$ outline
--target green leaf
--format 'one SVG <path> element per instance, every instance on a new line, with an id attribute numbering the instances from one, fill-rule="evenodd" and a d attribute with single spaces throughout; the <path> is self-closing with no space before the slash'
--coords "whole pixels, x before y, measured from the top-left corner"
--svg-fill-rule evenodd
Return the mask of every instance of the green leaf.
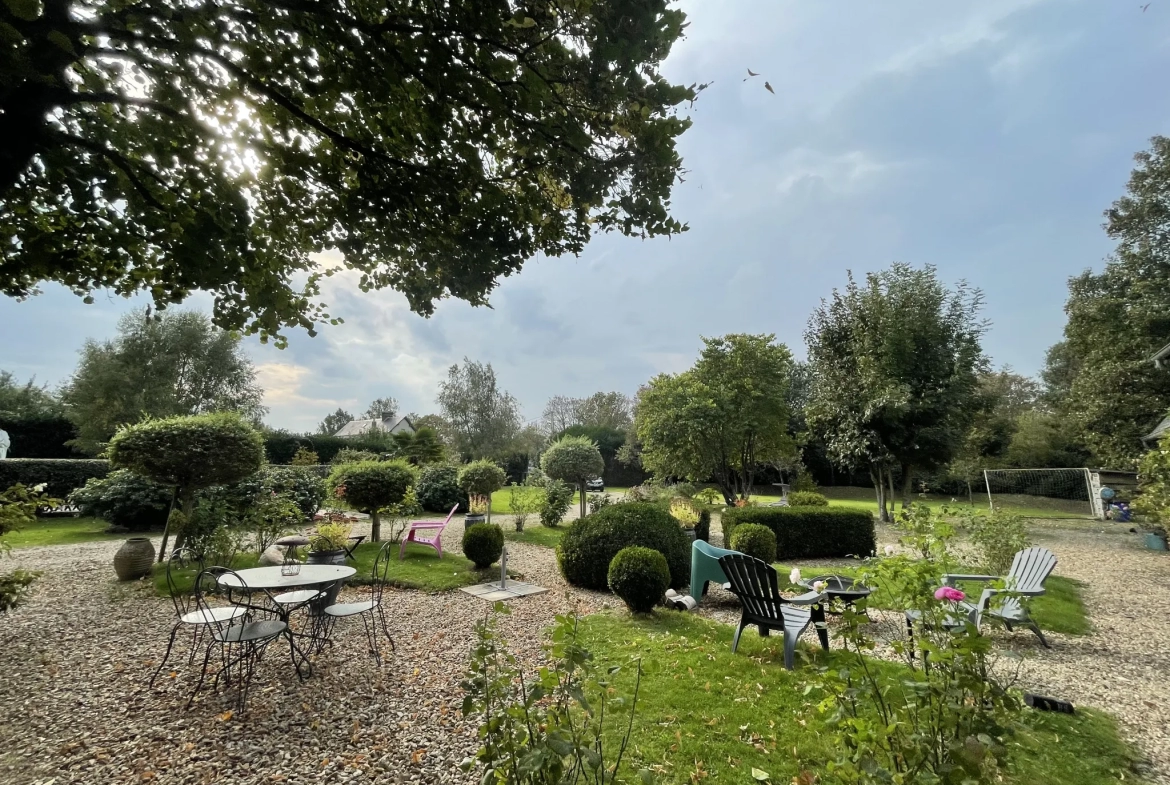
<path id="1" fill-rule="evenodd" d="M 754 779 L 762 782 L 770 780 L 770 773 L 754 767 L 751 770 L 751 774 Z"/>

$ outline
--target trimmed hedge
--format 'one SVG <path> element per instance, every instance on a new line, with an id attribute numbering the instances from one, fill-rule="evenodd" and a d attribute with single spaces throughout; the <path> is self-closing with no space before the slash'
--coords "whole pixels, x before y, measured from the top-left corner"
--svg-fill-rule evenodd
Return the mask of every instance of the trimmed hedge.
<path id="1" fill-rule="evenodd" d="M 877 546 L 873 515 L 867 511 L 826 507 L 744 507 L 728 509 L 722 513 L 722 525 L 725 543 L 731 543 L 735 526 L 745 523 L 761 524 L 771 529 L 777 536 L 777 559 L 844 557 L 849 556 L 872 556 Z"/>
<path id="2" fill-rule="evenodd" d="M 500 559 L 503 552 L 504 542 L 504 535 L 501 527 L 494 524 L 481 523 L 472 525 L 465 530 L 462 540 L 462 549 L 465 556 L 473 562 L 478 569 L 484 569 Z"/>
<path id="3" fill-rule="evenodd" d="M 319 461 L 323 464 L 329 464 L 338 451 L 346 448 L 364 450 L 379 454 L 389 451 L 393 448 L 393 442 L 388 436 L 373 434 L 342 438 L 330 435 L 310 434 L 295 434 L 282 430 L 264 431 L 265 450 L 268 462 L 272 464 L 290 464 L 298 449 L 306 449 L 317 453 Z"/>
<path id="4" fill-rule="evenodd" d="M 458 467 L 445 464 L 432 464 L 421 468 L 415 487 L 417 499 L 424 511 L 447 514 L 453 505 L 459 504 L 458 511 L 466 512 L 468 508 L 468 496 L 458 485 Z"/>
<path id="5" fill-rule="evenodd" d="M 18 483 L 31 487 L 40 483 L 47 483 L 46 493 L 51 497 L 63 499 L 73 491 L 84 486 L 89 479 L 106 477 L 112 471 L 108 461 L 101 459 L 55 459 L 13 458 L 0 461 L 0 491 Z"/>
<path id="6" fill-rule="evenodd" d="M 776 560 L 777 544 L 777 538 L 773 531 L 765 525 L 750 523 L 741 523 L 735 527 L 730 547 L 731 549 L 755 558 L 770 564 Z"/>
<path id="7" fill-rule="evenodd" d="M 651 503 L 621 503 L 611 505 L 572 523 L 557 548 L 558 563 L 565 578 L 571 585 L 604 591 L 608 586 L 608 572 L 610 564 L 619 551 L 630 546 L 648 547 L 660 552 L 666 558 L 670 572 L 670 586 L 676 588 L 686 585 L 689 579 L 690 542 L 675 519 L 662 506 Z"/>
<path id="8" fill-rule="evenodd" d="M 670 583 L 670 572 L 665 557 L 659 551 L 639 546 L 630 546 L 619 551 L 610 563 L 608 574 L 608 584 L 611 591 L 623 600 L 629 610 L 634 613 L 649 613 L 662 598 Z"/>
<path id="9" fill-rule="evenodd" d="M 793 491 L 788 494 L 788 500 L 789 506 L 796 507 L 825 507 L 829 506 L 829 502 L 826 496 L 817 492 L 807 491 Z"/>

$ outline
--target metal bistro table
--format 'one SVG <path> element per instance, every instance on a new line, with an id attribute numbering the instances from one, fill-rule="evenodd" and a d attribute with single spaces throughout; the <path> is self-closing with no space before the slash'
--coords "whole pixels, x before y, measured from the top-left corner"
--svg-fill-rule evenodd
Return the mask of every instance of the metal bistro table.
<path id="1" fill-rule="evenodd" d="M 355 568 L 349 566 L 300 564 L 298 574 L 284 574 L 285 570 L 281 566 L 261 567 L 240 570 L 234 574 L 225 574 L 218 580 L 223 586 L 244 588 L 247 592 L 262 591 L 270 598 L 273 612 L 285 623 L 293 663 L 299 677 L 303 679 L 301 668 L 302 661 L 312 672 L 308 657 L 297 645 L 296 638 L 306 636 L 294 634 L 290 622 L 291 613 L 307 603 L 285 605 L 272 600 L 276 594 L 295 589 L 321 589 L 329 584 L 342 581 L 356 574 Z M 244 585 L 240 587 L 240 580 Z"/>
<path id="2" fill-rule="evenodd" d="M 816 583 L 820 582 L 824 584 L 822 591 L 830 600 L 839 599 L 845 604 L 852 607 L 856 601 L 866 598 L 872 593 L 873 589 L 846 576 L 836 575 L 821 575 L 809 579 L 801 580 L 798 584 L 811 590 Z"/>

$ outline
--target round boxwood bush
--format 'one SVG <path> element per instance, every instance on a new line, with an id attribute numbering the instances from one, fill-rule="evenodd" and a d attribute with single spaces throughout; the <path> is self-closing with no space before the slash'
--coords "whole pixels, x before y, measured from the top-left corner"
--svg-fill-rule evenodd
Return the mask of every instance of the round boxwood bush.
<path id="1" fill-rule="evenodd" d="M 479 523 L 468 527 L 464 533 L 462 541 L 462 548 L 465 556 L 473 562 L 477 568 L 483 569 L 500 559 L 504 546 L 504 537 L 503 530 L 496 524 Z"/>
<path id="2" fill-rule="evenodd" d="M 421 507 L 428 512 L 445 513 L 449 512 L 452 506 L 458 504 L 460 511 L 466 511 L 468 506 L 467 494 L 458 486 L 458 468 L 450 465 L 436 464 L 422 467 L 415 487 L 417 499 Z"/>
<path id="3" fill-rule="evenodd" d="M 136 532 L 163 528 L 172 502 L 173 489 L 142 477 L 128 470 L 122 469 L 112 472 L 104 478 L 89 479 L 84 486 L 72 492 L 68 497 L 68 501 L 79 506 L 83 515 L 100 517 L 109 523 Z"/>
<path id="4" fill-rule="evenodd" d="M 562 539 L 557 551 L 559 567 L 569 584 L 589 589 L 602 590 L 607 589 L 609 565 L 618 552 L 629 546 L 642 546 L 658 551 L 665 557 L 670 573 L 670 587 L 681 588 L 689 579 L 689 559 L 690 541 L 665 507 L 651 503 L 621 503 L 608 506 L 572 524 Z"/>
<path id="5" fill-rule="evenodd" d="M 608 571 L 608 586 L 623 601 L 632 613 L 649 613 L 660 600 L 670 584 L 671 575 L 665 556 L 654 549 L 638 546 L 630 546 L 619 551 L 610 563 Z"/>
<path id="6" fill-rule="evenodd" d="M 828 499 L 822 494 L 810 491 L 792 491 L 787 495 L 789 506 L 796 507 L 825 507 L 829 506 Z"/>
<path id="7" fill-rule="evenodd" d="M 734 528 L 731 540 L 731 549 L 753 557 L 770 564 L 775 561 L 777 550 L 777 540 L 773 531 L 767 527 L 759 524 L 742 524 Z"/>

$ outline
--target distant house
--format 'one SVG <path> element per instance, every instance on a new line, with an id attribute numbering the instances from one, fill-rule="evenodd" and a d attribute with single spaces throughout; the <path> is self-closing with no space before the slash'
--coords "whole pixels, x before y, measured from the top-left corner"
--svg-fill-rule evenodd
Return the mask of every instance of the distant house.
<path id="1" fill-rule="evenodd" d="M 1141 440 L 1149 447 L 1153 447 L 1165 435 L 1170 432 L 1170 413 L 1148 434 Z M 1157 367 L 1161 368 L 1165 367 L 1163 363 L 1170 367 L 1170 344 L 1168 344 L 1153 355 L 1150 359 Z"/>
<path id="2" fill-rule="evenodd" d="M 390 415 L 384 415 L 380 418 L 351 420 L 333 435 L 343 438 L 351 438 L 374 433 L 382 433 L 391 435 L 403 432 L 413 434 L 417 430 L 406 416 L 396 420 Z"/>

